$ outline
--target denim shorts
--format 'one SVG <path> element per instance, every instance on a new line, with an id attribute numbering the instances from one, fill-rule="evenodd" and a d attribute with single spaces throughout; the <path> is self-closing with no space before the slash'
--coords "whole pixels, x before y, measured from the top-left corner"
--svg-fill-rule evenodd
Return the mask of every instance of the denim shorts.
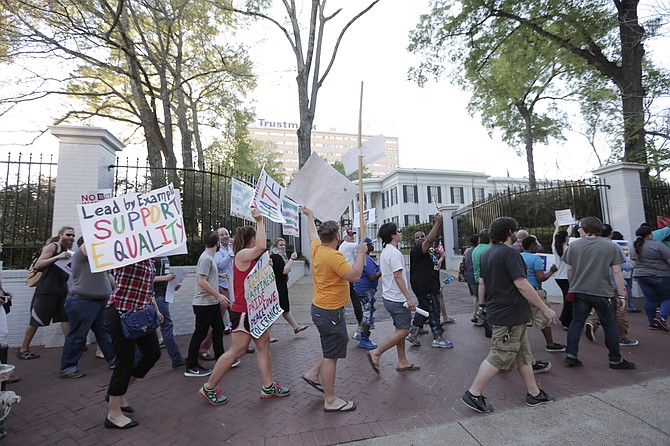
<path id="1" fill-rule="evenodd" d="M 400 302 L 390 301 L 386 299 L 383 299 L 384 306 L 391 316 L 393 320 L 394 326 L 398 329 L 409 329 L 411 325 L 411 313 L 408 309 L 403 306 L 405 302 Z"/>
<path id="2" fill-rule="evenodd" d="M 525 364 L 532 364 L 533 358 L 531 353 L 526 331 L 526 324 L 510 326 L 502 326 L 492 325 L 492 335 L 490 351 L 485 360 L 498 369 L 509 369 L 518 368 Z"/>
<path id="3" fill-rule="evenodd" d="M 346 321 L 343 307 L 335 310 L 328 310 L 312 305 L 311 310 L 312 321 L 319 331 L 323 354 L 323 357 L 327 359 L 341 359 L 346 358 L 347 344 L 349 340 L 346 325 Z"/>

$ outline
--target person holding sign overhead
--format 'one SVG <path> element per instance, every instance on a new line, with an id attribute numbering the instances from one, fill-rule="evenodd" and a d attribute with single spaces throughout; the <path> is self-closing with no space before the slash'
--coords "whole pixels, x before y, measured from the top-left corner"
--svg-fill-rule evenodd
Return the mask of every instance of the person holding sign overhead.
<path id="1" fill-rule="evenodd" d="M 355 402 L 341 399 L 336 396 L 334 390 L 337 360 L 346 357 L 348 338 L 344 308 L 350 297 L 348 282 L 356 282 L 360 279 L 365 263 L 367 244 L 363 241 L 358 244 L 353 265 L 349 263 L 337 248 L 340 241 L 340 231 L 338 223 L 331 220 L 323 222 L 317 230 L 312 211 L 303 207 L 303 213 L 307 216 L 313 269 L 314 293 L 311 309 L 312 320 L 320 335 L 322 352 L 312 368 L 303 375 L 303 380 L 317 390 L 324 393 L 324 412 L 348 412 L 356 409 Z"/>
<path id="2" fill-rule="evenodd" d="M 233 327 L 231 348 L 218 359 L 208 380 L 199 390 L 199 394 L 212 405 L 223 405 L 229 400 L 221 391 L 218 386 L 223 377 L 237 360 L 246 353 L 249 344 L 252 339 L 250 323 L 247 317 L 247 301 L 245 295 L 245 280 L 256 264 L 256 260 L 266 249 L 266 236 L 263 218 L 255 207 L 252 211 L 252 216 L 256 222 L 256 229 L 250 226 L 237 228 L 234 239 L 233 250 L 235 254 L 233 267 L 234 273 L 233 281 L 234 293 L 234 301 L 230 309 L 231 322 Z M 256 345 L 258 369 L 262 379 L 261 398 L 284 397 L 290 395 L 290 390 L 273 381 L 270 348 L 270 335 L 267 329 L 254 341 Z"/>

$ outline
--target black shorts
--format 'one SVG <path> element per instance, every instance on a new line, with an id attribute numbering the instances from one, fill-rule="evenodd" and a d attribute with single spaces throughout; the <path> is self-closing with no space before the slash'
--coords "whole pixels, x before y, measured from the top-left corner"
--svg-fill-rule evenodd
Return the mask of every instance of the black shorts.
<path id="1" fill-rule="evenodd" d="M 237 312 L 229 310 L 230 321 L 232 328 L 233 326 L 232 332 L 241 332 L 251 336 L 249 321 L 246 313 Z"/>
<path id="2" fill-rule="evenodd" d="M 335 359 L 346 358 L 346 353 L 348 340 L 348 336 L 344 311 L 344 307 L 334 310 L 327 310 L 311 305 L 311 312 L 312 320 L 319 332 L 322 346 L 323 357 L 327 359 Z"/>
<path id="3" fill-rule="evenodd" d="M 48 326 L 52 322 L 68 322 L 68 317 L 64 305 L 68 293 L 60 294 L 41 294 L 35 293 L 31 302 L 31 315 L 29 325 L 37 327 Z"/>

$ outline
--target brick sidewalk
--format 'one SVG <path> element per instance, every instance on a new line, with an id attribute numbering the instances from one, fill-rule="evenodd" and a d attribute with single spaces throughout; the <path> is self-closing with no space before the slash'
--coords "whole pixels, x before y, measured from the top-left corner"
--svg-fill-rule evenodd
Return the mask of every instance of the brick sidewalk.
<path id="1" fill-rule="evenodd" d="M 395 352 L 389 351 L 381 359 L 381 376 L 372 373 L 363 351 L 350 341 L 347 358 L 338 362 L 336 390 L 340 397 L 357 401 L 358 409 L 354 412 L 338 414 L 323 413 L 322 395 L 300 380 L 321 350 L 314 326 L 296 336 L 285 323 L 277 324 L 271 331 L 280 341 L 272 345 L 274 378 L 292 389 L 292 395 L 282 399 L 263 400 L 259 399 L 260 381 L 253 354 L 245 355 L 240 367 L 231 371 L 222 382 L 222 388 L 231 401 L 225 406 L 213 407 L 196 395 L 203 380 L 183 377 L 183 369 L 173 370 L 165 352 L 147 378 L 129 390 L 128 399 L 135 409 L 139 427 L 126 431 L 105 429 L 102 425 L 106 414 L 105 395 L 110 373 L 103 361 L 94 358 L 94 346 L 81 358 L 80 367 L 88 376 L 74 380 L 64 380 L 57 377 L 61 348 L 35 348 L 43 357 L 30 361 L 15 360 L 15 349 L 10 350 L 10 357 L 23 381 L 9 387 L 24 398 L 13 409 L 5 423 L 10 435 L 2 442 L 6 445 L 86 445 L 91 444 L 140 445 L 229 444 L 284 445 L 334 444 L 386 435 L 477 416 L 458 400 L 469 385 L 488 350 L 488 340 L 469 321 L 470 298 L 463 284 L 455 282 L 448 286 L 448 309 L 458 322 L 447 327 L 446 338 L 456 343 L 452 351 L 430 348 L 430 335 L 424 335 L 424 347 L 407 347 L 409 360 L 421 364 L 422 371 L 403 373 L 395 372 Z M 597 333 L 597 344 L 582 338 L 580 355 L 585 367 L 570 369 L 562 365 L 563 354 L 545 353 L 541 333 L 533 328 L 529 335 L 534 353 L 540 359 L 551 360 L 554 368 L 548 373 L 537 376 L 540 386 L 564 398 L 670 375 L 668 360 L 670 349 L 667 334 L 646 330 L 646 317 L 634 313 L 630 318 L 631 336 L 640 340 L 640 346 L 622 348 L 623 356 L 639 365 L 635 371 L 615 371 L 608 368 L 606 350 L 602 344 L 602 330 Z M 518 375 L 513 372 L 500 374 L 488 387 L 486 393 L 497 412 L 523 407 L 524 388 Z M 291 289 L 294 317 L 303 323 L 310 296 L 310 286 L 302 281 Z M 391 320 L 377 322 L 371 340 L 379 342 L 393 331 Z M 554 335 L 557 342 L 565 343 L 565 332 L 556 325 Z M 182 335 L 177 339 L 183 353 L 190 338 Z M 231 337 L 225 336 L 226 347 Z"/>

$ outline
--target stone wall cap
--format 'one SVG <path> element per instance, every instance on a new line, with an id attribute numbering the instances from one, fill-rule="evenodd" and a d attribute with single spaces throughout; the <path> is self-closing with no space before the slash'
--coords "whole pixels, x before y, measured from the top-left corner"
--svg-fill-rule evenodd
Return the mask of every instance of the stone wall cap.
<path id="1" fill-rule="evenodd" d="M 642 164 L 630 162 L 619 162 L 614 164 L 606 165 L 592 171 L 593 175 L 601 175 L 613 172 L 620 170 L 625 170 L 642 171 L 646 169 L 646 166 Z"/>

